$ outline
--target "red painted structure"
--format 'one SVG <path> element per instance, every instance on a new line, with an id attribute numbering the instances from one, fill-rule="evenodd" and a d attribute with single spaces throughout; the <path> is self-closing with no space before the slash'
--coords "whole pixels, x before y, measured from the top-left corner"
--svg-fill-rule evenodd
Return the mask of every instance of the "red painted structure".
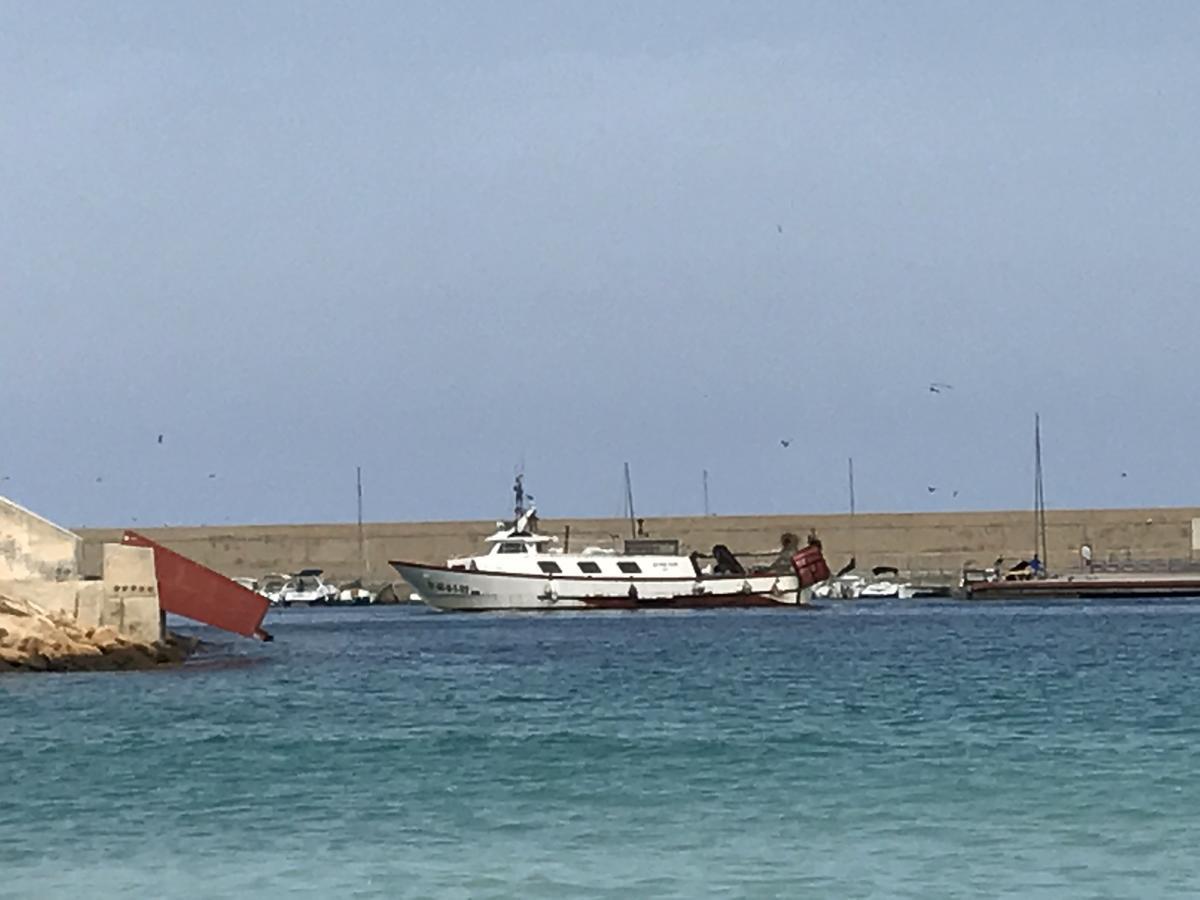
<path id="1" fill-rule="evenodd" d="M 260 627 L 270 604 L 266 598 L 136 532 L 125 531 L 122 544 L 153 549 L 160 606 L 162 610 L 228 631 L 269 641 L 271 636 Z"/>

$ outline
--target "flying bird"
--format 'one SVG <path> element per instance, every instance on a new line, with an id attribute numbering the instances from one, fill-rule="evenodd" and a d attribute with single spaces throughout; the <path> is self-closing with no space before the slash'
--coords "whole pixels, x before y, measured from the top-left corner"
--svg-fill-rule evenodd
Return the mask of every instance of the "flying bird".
<path id="1" fill-rule="evenodd" d="M 1121 478 L 1126 478 L 1127 476 L 1127 472 L 1122 472 L 1121 474 Z"/>
<path id="2" fill-rule="evenodd" d="M 954 490 L 952 493 L 952 497 L 957 497 L 959 493 L 959 491 L 958 490 Z"/>
<path id="3" fill-rule="evenodd" d="M 157 437 L 157 443 L 161 445 L 164 441 L 164 435 L 160 433 Z"/>
<path id="4" fill-rule="evenodd" d="M 209 479 L 214 479 L 217 477 L 215 473 L 211 473 L 207 475 Z"/>
<path id="5" fill-rule="evenodd" d="M 783 232 L 782 226 L 779 224 L 776 225 L 778 234 L 782 234 Z"/>
<path id="6" fill-rule="evenodd" d="M 780 439 L 780 443 L 782 447 L 786 448 L 790 446 L 791 440 L 789 439 Z"/>
<path id="7" fill-rule="evenodd" d="M 927 489 L 928 492 L 931 493 L 935 492 L 938 489 L 934 486 L 928 486 Z"/>
<path id="8" fill-rule="evenodd" d="M 953 390 L 953 385 L 939 382 L 931 382 L 928 389 L 932 393 L 938 394 L 945 390 Z"/>

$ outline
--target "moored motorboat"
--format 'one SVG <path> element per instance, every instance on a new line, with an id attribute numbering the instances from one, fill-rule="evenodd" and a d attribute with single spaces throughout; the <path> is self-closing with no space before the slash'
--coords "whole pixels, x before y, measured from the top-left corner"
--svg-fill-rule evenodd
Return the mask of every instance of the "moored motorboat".
<path id="1" fill-rule="evenodd" d="M 579 553 L 563 553 L 554 537 L 539 533 L 535 509 L 525 510 L 523 489 L 518 478 L 514 520 L 486 539 L 491 549 L 485 554 L 448 560 L 445 566 L 394 560 L 391 564 L 427 605 L 447 611 L 634 609 L 696 609 L 726 607 L 803 607 L 808 605 L 812 586 L 830 577 L 819 543 L 814 537 L 803 547 L 789 534 L 778 556 L 767 566 L 747 567 L 722 544 L 713 548 L 713 563 L 702 564 L 700 554 L 682 555 L 678 541 L 632 539 L 618 552 L 589 548 Z"/>
<path id="2" fill-rule="evenodd" d="M 300 605 L 323 605 L 335 600 L 338 595 L 338 589 L 321 578 L 322 569 L 309 568 L 301 571 L 289 579 L 278 592 L 278 603 L 283 606 Z"/>

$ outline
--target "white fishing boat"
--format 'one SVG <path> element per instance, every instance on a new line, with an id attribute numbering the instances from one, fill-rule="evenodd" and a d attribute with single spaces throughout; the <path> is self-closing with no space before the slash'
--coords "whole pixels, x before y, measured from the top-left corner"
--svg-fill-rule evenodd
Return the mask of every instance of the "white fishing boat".
<path id="1" fill-rule="evenodd" d="M 590 547 L 579 553 L 564 553 L 555 537 L 539 533 L 535 508 L 525 509 L 521 478 L 513 488 L 517 498 L 514 519 L 485 540 L 491 548 L 484 554 L 447 560 L 445 566 L 394 560 L 391 564 L 427 605 L 446 611 L 551 610 L 746 607 L 802 607 L 808 605 L 812 586 L 830 576 L 818 540 L 800 548 L 794 538 L 768 566 L 746 567 L 722 544 L 713 548 L 712 563 L 705 563 L 699 553 L 683 555 L 676 540 L 628 539 L 620 552 Z"/>

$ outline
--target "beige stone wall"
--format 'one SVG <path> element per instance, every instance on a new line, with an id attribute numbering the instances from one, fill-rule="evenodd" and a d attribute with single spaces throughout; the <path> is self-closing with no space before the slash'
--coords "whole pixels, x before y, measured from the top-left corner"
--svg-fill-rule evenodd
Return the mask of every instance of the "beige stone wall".
<path id="1" fill-rule="evenodd" d="M 647 518 L 644 525 L 649 535 L 681 538 L 686 548 L 708 552 L 714 543 L 724 543 L 737 553 L 771 552 L 786 530 L 803 536 L 815 528 L 835 569 L 855 553 L 860 566 L 894 565 L 903 569 L 956 572 L 965 564 L 990 564 L 998 555 L 1014 561 L 1033 553 L 1033 517 L 1030 511 L 882 514 L 837 515 Z M 332 524 L 291 526 L 186 527 L 144 530 L 146 535 L 225 575 L 256 577 L 271 571 L 291 572 L 305 566 L 321 567 L 334 580 L 362 575 L 356 525 Z M 1187 562 L 1192 556 L 1192 519 L 1200 516 L 1200 507 L 1114 510 L 1059 510 L 1048 512 L 1049 562 L 1057 571 L 1069 571 L 1079 566 L 1079 548 L 1085 540 L 1092 545 L 1095 561 L 1151 560 Z M 480 552 L 482 539 L 495 530 L 495 521 L 370 524 L 365 527 L 368 579 L 374 581 L 394 581 L 389 559 L 440 562 L 451 556 Z M 572 548 L 618 542 L 629 534 L 628 522 L 611 519 L 543 519 L 543 529 L 562 538 L 570 524 Z M 100 542 L 120 540 L 120 530 L 84 530 L 84 571 L 98 571 Z"/>
<path id="2" fill-rule="evenodd" d="M 0 579 L 23 579 L 70 580 L 78 576 L 80 566 L 82 542 L 77 535 L 54 524 L 6 498 L 0 496 Z"/>
<path id="3" fill-rule="evenodd" d="M 152 549 L 100 544 L 92 549 L 100 561 L 96 571 L 104 577 L 96 582 L 81 579 L 83 540 L 73 533 L 0 496 L 0 592 L 33 604 L 48 613 L 74 617 L 83 628 L 109 625 L 130 639 L 151 642 L 162 639 L 161 617 Z"/>

